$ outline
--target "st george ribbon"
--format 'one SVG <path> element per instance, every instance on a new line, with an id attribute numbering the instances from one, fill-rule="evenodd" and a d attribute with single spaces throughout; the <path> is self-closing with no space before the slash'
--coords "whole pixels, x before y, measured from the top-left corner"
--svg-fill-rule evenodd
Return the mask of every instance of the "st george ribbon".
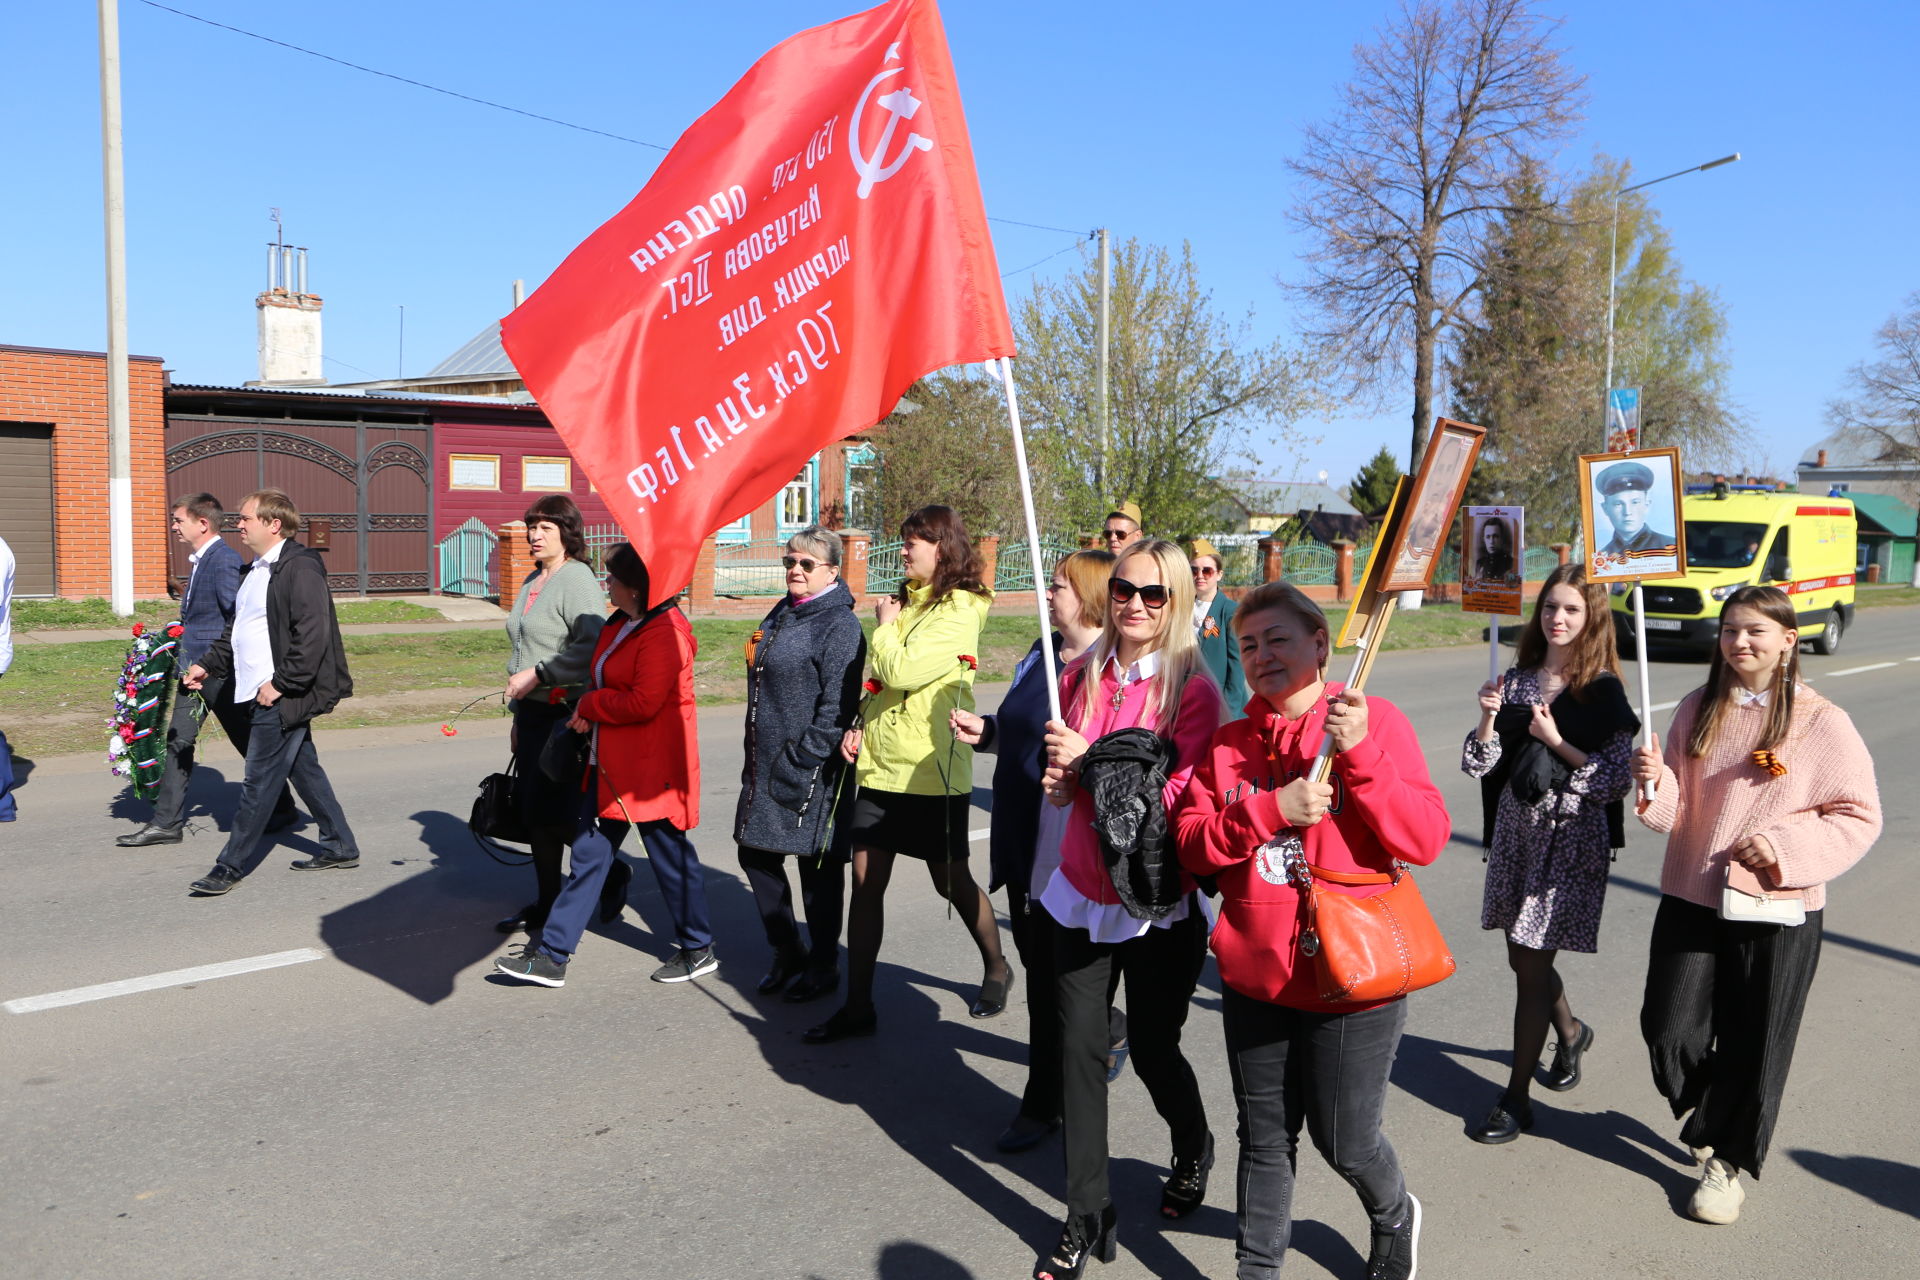
<path id="1" fill-rule="evenodd" d="M 918 376 L 949 365 L 1008 358 L 1015 350 L 948 48 L 935 0 L 897 0 L 797 35 L 773 49 L 683 135 L 635 199 L 582 243 L 526 302 L 502 320 L 502 341 L 514 365 L 649 566 L 655 605 L 690 581 L 703 538 L 771 498 L 822 447 L 884 419 Z"/>

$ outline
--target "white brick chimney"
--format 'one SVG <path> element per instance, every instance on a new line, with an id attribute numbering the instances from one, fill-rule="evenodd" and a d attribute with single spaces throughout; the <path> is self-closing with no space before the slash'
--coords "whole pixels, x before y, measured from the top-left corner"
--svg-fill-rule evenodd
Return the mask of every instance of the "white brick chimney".
<path id="1" fill-rule="evenodd" d="M 307 291 L 307 250 L 275 242 L 269 245 L 269 287 L 255 298 L 258 315 L 258 379 L 247 386 L 314 386 L 327 384 L 322 365 L 321 298 Z"/>

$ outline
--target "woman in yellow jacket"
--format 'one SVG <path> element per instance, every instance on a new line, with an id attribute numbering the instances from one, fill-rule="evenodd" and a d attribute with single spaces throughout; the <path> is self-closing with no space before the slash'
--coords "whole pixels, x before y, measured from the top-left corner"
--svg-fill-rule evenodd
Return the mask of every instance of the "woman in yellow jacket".
<path id="1" fill-rule="evenodd" d="M 897 855 L 925 859 L 934 885 L 973 934 L 985 968 L 980 994 L 969 1011 L 977 1019 L 1003 1013 L 1015 976 L 1003 953 L 993 909 L 966 867 L 973 752 L 951 732 L 951 711 L 973 709 L 972 688 L 981 632 L 992 594 L 980 580 L 981 564 L 958 515 L 946 505 L 915 510 L 901 526 L 905 579 L 899 596 L 876 602 L 877 627 L 870 644 L 868 694 L 861 725 L 847 732 L 841 751 L 856 767 L 857 792 L 849 825 L 853 855 L 853 887 L 848 920 L 848 986 L 845 1006 L 804 1035 L 810 1043 L 827 1043 L 876 1030 L 872 984 L 884 927 L 884 896 Z"/>

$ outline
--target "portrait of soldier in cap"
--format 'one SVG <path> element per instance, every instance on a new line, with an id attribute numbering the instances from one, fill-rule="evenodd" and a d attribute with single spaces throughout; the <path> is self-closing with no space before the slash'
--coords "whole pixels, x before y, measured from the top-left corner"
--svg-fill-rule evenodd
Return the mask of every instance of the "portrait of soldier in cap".
<path id="1" fill-rule="evenodd" d="M 1675 543 L 1674 536 L 1653 526 L 1655 474 L 1652 468 L 1635 461 L 1622 461 L 1608 465 L 1595 473 L 1594 484 L 1600 507 L 1612 527 L 1612 538 L 1599 550 L 1609 557 L 1673 549 Z"/>

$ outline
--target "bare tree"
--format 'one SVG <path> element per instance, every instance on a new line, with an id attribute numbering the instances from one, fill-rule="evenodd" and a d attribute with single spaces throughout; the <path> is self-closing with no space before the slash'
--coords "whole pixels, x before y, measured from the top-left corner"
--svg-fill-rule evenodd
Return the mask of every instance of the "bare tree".
<path id="1" fill-rule="evenodd" d="M 1829 403 L 1827 416 L 1831 427 L 1861 433 L 1875 444 L 1875 457 L 1886 462 L 1920 463 L 1920 291 L 1905 298 L 1901 311 L 1890 317 L 1874 335 L 1879 358 L 1855 366 L 1848 374 L 1852 394 Z"/>
<path id="2" fill-rule="evenodd" d="M 1368 46 L 1355 47 L 1355 70 L 1336 118 L 1307 128 L 1302 153 L 1287 163 L 1303 184 L 1291 219 L 1312 237 L 1307 279 L 1291 285 L 1321 313 L 1312 335 L 1324 344 L 1329 365 L 1348 376 L 1353 391 L 1379 387 L 1412 364 L 1413 384 L 1411 470 L 1418 469 L 1430 429 L 1438 340 L 1457 325 L 1484 272 L 1489 228 L 1512 211 L 1508 181 L 1527 149 L 1568 134 L 1584 103 L 1584 79 L 1569 70 L 1551 39 L 1556 24 L 1534 15 L 1526 0 L 1415 0 Z"/>

